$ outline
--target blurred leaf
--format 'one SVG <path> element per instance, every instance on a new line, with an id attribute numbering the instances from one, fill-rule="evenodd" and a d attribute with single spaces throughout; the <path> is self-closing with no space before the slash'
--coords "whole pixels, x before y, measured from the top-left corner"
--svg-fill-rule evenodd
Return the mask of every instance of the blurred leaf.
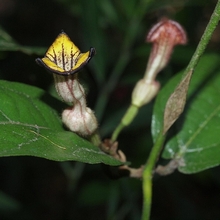
<path id="1" fill-rule="evenodd" d="M 34 54 L 41 55 L 45 53 L 46 49 L 42 47 L 34 47 L 24 46 L 20 45 L 12 39 L 12 38 L 8 33 L 4 31 L 2 27 L 0 25 L 0 51 L 20 51 L 29 55 Z"/>
<path id="2" fill-rule="evenodd" d="M 20 209 L 21 209 L 21 204 L 13 198 L 1 191 L 0 192 L 0 211 L 3 212 L 11 212 L 16 211 Z"/>
<path id="3" fill-rule="evenodd" d="M 200 6 L 207 5 L 207 1 L 205 0 L 196 0 L 192 1 L 180 0 L 176 1 L 170 0 L 164 0 L 159 2 L 157 1 L 153 1 L 153 3 L 151 7 L 151 10 L 158 10 L 170 7 L 171 8 L 175 8 L 173 7 L 179 8 L 177 7 L 181 8 L 185 6 L 192 6 L 190 7 L 195 6 Z"/>
<path id="4" fill-rule="evenodd" d="M 117 1 L 118 5 L 119 3 L 121 8 L 121 13 L 124 13 L 126 16 L 128 20 L 130 20 L 134 13 L 136 6 L 139 7 L 143 6 L 136 0 L 128 0 L 130 1 L 124 0 L 120 0 L 122 1 Z"/>
<path id="5" fill-rule="evenodd" d="M 214 54 L 202 57 L 193 75 L 189 90 L 187 103 L 183 114 L 176 122 L 173 127 L 171 136 L 167 142 L 163 153 L 163 157 L 169 159 L 175 159 L 179 161 L 179 171 L 185 173 L 195 173 L 220 164 L 220 141 L 219 136 L 220 128 L 219 124 L 220 116 L 220 101 L 219 97 L 220 91 L 220 72 L 219 65 L 220 57 Z M 163 126 L 163 119 L 164 109 L 168 98 L 180 80 L 182 73 L 180 73 L 170 80 L 164 88 L 160 91 L 155 104 L 152 125 L 152 130 L 154 141 Z"/>
<path id="6" fill-rule="evenodd" d="M 106 202 L 106 198 L 108 198 L 109 194 L 109 185 L 105 184 L 103 186 L 102 182 L 96 181 L 95 181 L 87 183 L 84 187 L 83 185 L 82 190 L 79 196 L 79 200 L 78 202 L 84 206 L 93 206 L 100 205 Z M 96 194 L 97 188 L 99 193 L 97 193 Z"/>
<path id="7" fill-rule="evenodd" d="M 108 0 L 104 0 L 100 1 L 100 8 L 101 8 L 104 15 L 105 15 L 105 19 L 112 25 L 114 26 L 118 26 L 120 24 L 118 24 L 119 22 L 118 21 L 119 19 L 115 6 L 112 1 Z"/>
<path id="8" fill-rule="evenodd" d="M 121 164 L 120 162 L 103 153 L 96 147 L 86 140 L 71 132 L 64 131 L 59 115 L 55 112 L 53 108 L 47 105 L 44 101 L 44 98 L 47 103 L 55 104 L 53 96 L 45 95 L 44 91 L 37 88 L 22 84 L 4 81 L 0 81 L 0 97 L 1 101 L 0 106 L 0 124 L 1 128 L 0 133 L 0 137 L 1 147 L 0 156 L 17 156 L 26 155 L 40 157 L 57 161 L 62 161 L 73 160 L 92 164 L 97 163 L 105 163 L 111 165 L 117 165 Z M 62 106 L 61 102 L 57 101 L 56 105 Z"/>
<path id="9" fill-rule="evenodd" d="M 101 25 L 100 14 L 100 6 L 99 1 L 93 0 L 88 1 L 86 0 L 82 0 L 80 1 L 82 13 L 86 13 L 85 17 L 83 14 L 81 21 L 82 21 L 83 32 L 86 39 L 86 44 L 88 44 L 88 46 L 92 46 L 95 47 L 96 51 L 95 62 L 92 62 L 91 65 L 94 69 L 96 74 L 94 77 L 100 86 L 104 82 L 109 52 L 109 48 L 106 37 L 105 32 Z"/>
<path id="10" fill-rule="evenodd" d="M 71 13 L 73 15 L 77 17 L 80 16 L 81 12 L 80 10 L 79 3 L 78 1 L 70 0 L 54 0 L 60 3 L 61 7 L 65 6 Z"/>
<path id="11" fill-rule="evenodd" d="M 177 46 L 174 51 L 172 55 L 171 61 L 172 63 L 170 64 L 176 63 L 174 64 L 183 65 L 187 65 L 185 64 L 189 63 L 190 59 L 192 56 L 195 50 L 195 48 L 191 46 L 192 47 L 185 45 L 187 46 L 183 45 L 185 46 Z"/>

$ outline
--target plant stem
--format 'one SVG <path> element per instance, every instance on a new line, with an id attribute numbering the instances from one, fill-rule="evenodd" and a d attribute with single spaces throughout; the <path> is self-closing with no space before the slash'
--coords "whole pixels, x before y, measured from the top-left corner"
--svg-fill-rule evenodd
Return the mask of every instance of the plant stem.
<path id="1" fill-rule="evenodd" d="M 96 132 L 89 137 L 89 141 L 94 145 L 98 147 L 99 147 L 101 143 L 101 139 L 99 134 Z"/>
<path id="2" fill-rule="evenodd" d="M 160 132 L 154 145 L 152 149 L 147 162 L 144 169 L 143 174 L 143 206 L 142 220 L 148 220 L 150 219 L 150 215 L 152 196 L 152 182 L 153 170 L 155 166 L 157 160 L 162 149 L 164 140 L 165 140 L 165 136 L 162 133 L 162 127 Z M 194 70 L 209 41 L 220 19 L 220 0 L 218 0 L 216 6 L 208 24 L 201 39 L 193 56 L 187 67 L 183 76 L 184 77 L 192 70 Z"/>
<path id="3" fill-rule="evenodd" d="M 124 127 L 129 125 L 133 120 L 137 114 L 139 109 L 137 106 L 131 104 L 129 108 L 127 110 L 120 123 L 116 128 L 113 133 L 111 139 L 112 143 L 116 141 L 119 134 Z"/>
<path id="4" fill-rule="evenodd" d="M 145 166 L 143 173 L 143 198 L 144 196 L 143 207 L 142 220 L 148 220 L 150 217 L 151 206 L 152 196 L 152 183 L 153 169 L 161 151 L 163 146 L 163 143 L 165 139 L 165 137 L 161 131 L 152 149 L 150 154 L 146 165 Z"/>

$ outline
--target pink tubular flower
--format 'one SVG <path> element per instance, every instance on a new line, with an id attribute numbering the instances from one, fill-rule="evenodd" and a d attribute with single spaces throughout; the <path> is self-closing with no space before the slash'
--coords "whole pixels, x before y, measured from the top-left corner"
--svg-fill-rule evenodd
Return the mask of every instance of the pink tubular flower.
<path id="1" fill-rule="evenodd" d="M 186 34 L 184 30 L 179 23 L 176 22 L 165 18 L 155 25 L 153 27 L 150 31 L 147 37 L 146 41 L 149 42 L 153 43 L 153 45 L 145 74 L 145 80 L 148 80 L 153 81 L 156 77 L 157 73 L 163 69 L 167 64 L 169 60 L 173 50 L 174 46 L 180 44 L 186 44 L 187 40 Z"/>
<path id="2" fill-rule="evenodd" d="M 138 81 L 133 91 L 132 96 L 132 104 L 140 107 L 145 104 L 149 102 L 155 97 L 159 90 L 160 84 L 155 79 L 157 75 L 168 63 L 173 50 L 174 46 L 178 44 L 186 44 L 187 38 L 184 29 L 177 22 L 167 19 L 162 19 L 160 22 L 153 26 L 149 33 L 147 37 L 147 42 L 153 43 L 153 47 L 151 51 L 147 66 L 145 73 L 144 78 Z"/>

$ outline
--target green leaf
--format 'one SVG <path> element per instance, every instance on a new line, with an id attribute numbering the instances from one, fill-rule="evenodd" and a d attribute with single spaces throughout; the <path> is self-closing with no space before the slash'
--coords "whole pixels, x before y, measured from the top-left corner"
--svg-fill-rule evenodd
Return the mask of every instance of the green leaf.
<path id="1" fill-rule="evenodd" d="M 214 54 L 210 54 L 202 57 L 192 77 L 192 80 L 190 84 L 186 106 L 184 112 L 175 123 L 168 135 L 168 139 L 162 156 L 165 158 L 178 160 L 179 164 L 178 168 L 180 172 L 187 173 L 194 173 L 216 166 L 220 164 L 220 140 L 219 136 L 220 130 L 220 100 L 219 96 L 220 92 L 220 70 L 219 65 L 220 57 Z M 180 73 L 170 80 L 164 88 L 160 92 L 155 103 L 152 124 L 152 132 L 154 140 L 155 140 L 163 126 L 163 116 L 166 103 L 169 97 L 181 79 L 183 73 Z"/>
<path id="2" fill-rule="evenodd" d="M 41 55 L 45 53 L 46 49 L 42 47 L 35 47 L 23 46 L 14 41 L 14 40 L 6 31 L 5 32 L 1 26 L 0 27 L 0 50 L 3 51 L 20 51 L 29 55 L 34 54 Z"/>
<path id="3" fill-rule="evenodd" d="M 23 155 L 40 157 L 57 161 L 62 161 L 73 160 L 92 164 L 99 163 L 104 163 L 110 165 L 119 165 L 122 163 L 105 154 L 96 147 L 86 140 L 71 132 L 65 131 L 59 116 L 55 110 L 50 106 L 57 106 L 61 109 L 64 103 L 62 103 L 51 96 L 45 94 L 43 90 L 23 84 L 4 81 L 0 81 L 0 101 L 1 99 L 0 108 L 0 141 L 1 145 L 0 156 L 19 156 Z"/>

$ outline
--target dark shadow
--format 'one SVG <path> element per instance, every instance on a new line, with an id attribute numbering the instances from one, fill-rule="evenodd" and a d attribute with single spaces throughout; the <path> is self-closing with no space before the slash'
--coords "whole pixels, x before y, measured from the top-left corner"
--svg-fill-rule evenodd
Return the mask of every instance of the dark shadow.
<path id="1" fill-rule="evenodd" d="M 48 93 L 46 92 L 40 97 L 40 101 L 41 100 L 56 111 L 59 113 L 57 114 L 61 114 L 62 110 L 66 108 L 68 105 L 60 100 L 59 100 Z"/>

